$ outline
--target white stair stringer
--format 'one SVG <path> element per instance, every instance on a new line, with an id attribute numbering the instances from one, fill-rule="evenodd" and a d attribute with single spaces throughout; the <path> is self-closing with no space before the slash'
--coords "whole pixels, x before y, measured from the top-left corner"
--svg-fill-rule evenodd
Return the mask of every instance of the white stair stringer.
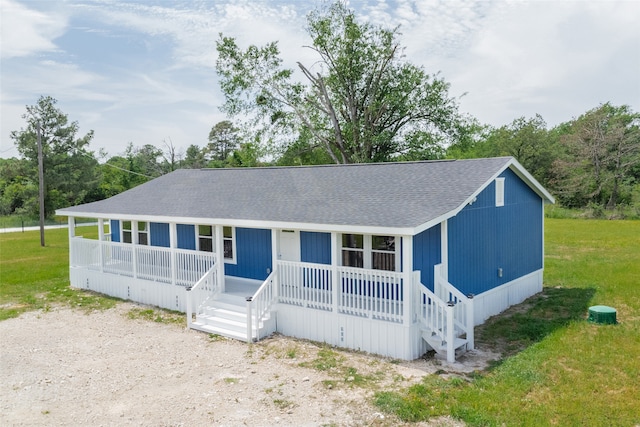
<path id="1" fill-rule="evenodd" d="M 445 336 L 446 332 L 439 331 L 435 331 L 425 325 L 423 325 L 421 329 L 422 333 L 422 337 L 431 348 L 439 354 L 445 357 L 447 356 L 447 342 Z M 453 348 L 456 353 L 462 353 L 466 351 L 467 340 L 465 338 L 455 337 Z"/>
<path id="2" fill-rule="evenodd" d="M 195 320 L 192 324 L 192 328 L 198 330 L 208 333 L 215 334 L 247 342 L 257 340 L 255 327 L 256 323 L 255 315 L 252 318 L 252 330 L 250 340 L 247 336 L 247 311 L 245 298 L 231 295 L 222 294 L 217 298 L 208 302 L 202 313 L 197 315 Z M 264 321 L 260 321 L 257 328 L 261 329 L 264 327 Z"/>

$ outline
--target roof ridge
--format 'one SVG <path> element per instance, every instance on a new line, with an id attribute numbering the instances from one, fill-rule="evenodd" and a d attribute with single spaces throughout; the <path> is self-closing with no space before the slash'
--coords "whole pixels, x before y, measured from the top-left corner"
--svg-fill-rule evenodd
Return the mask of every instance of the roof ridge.
<path id="1" fill-rule="evenodd" d="M 216 170 L 225 170 L 229 171 L 248 170 L 259 170 L 276 169 L 280 170 L 285 169 L 300 169 L 319 168 L 352 167 L 379 166 L 405 164 L 417 164 L 440 163 L 446 163 L 469 160 L 480 160 L 478 159 L 437 159 L 435 160 L 420 160 L 408 161 L 386 162 L 359 163 L 339 164 L 300 165 L 293 165 L 277 166 L 279 165 L 267 166 L 219 168 L 208 168 L 190 169 L 193 170 L 207 171 Z M 191 170 L 189 169 L 179 169 L 182 170 Z"/>

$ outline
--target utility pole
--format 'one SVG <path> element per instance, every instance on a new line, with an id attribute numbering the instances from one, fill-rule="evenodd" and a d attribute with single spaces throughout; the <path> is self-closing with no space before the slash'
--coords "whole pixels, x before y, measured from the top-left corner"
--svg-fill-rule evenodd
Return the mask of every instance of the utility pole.
<path id="1" fill-rule="evenodd" d="M 40 123 L 38 120 L 37 125 L 37 132 L 38 154 L 39 183 L 39 196 L 40 238 L 41 246 L 44 247 L 45 245 L 44 222 L 45 217 L 44 206 L 44 185 L 43 162 L 43 154 L 41 136 L 41 132 Z"/>

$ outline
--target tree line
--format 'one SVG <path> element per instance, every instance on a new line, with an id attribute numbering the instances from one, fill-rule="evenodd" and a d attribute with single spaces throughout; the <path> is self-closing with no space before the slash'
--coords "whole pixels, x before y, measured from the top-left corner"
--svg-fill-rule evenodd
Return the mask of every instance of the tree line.
<path id="1" fill-rule="evenodd" d="M 218 56 L 216 67 L 225 101 L 221 108 L 229 118 L 214 125 L 202 144 L 190 144 L 185 151 L 177 150 L 172 141 L 136 146 L 131 142 L 123 153 L 107 158 L 106 153 L 90 151 L 93 132 L 77 137 L 79 126 L 56 107 L 57 100 L 44 95 L 24 113 L 26 128 L 10 133 L 21 158 L 0 159 L 0 213 L 33 215 L 38 213 L 37 126 L 42 128 L 47 215 L 60 207 L 104 199 L 178 168 L 231 167 L 424 160 L 512 155 L 556 196 L 561 205 L 572 208 L 616 209 L 630 205 L 640 216 L 640 115 L 625 105 L 602 104 L 567 122 L 549 129 L 542 116 L 516 118 L 512 123 L 497 128 L 481 124 L 474 118 L 461 113 L 445 79 L 409 62 L 404 56 L 398 30 L 361 22 L 343 2 L 335 2 L 307 15 L 307 32 L 318 61 L 310 65 L 296 63 L 299 74 L 284 65 L 277 42 L 241 48 L 234 39 L 220 34 L 216 44 Z"/>

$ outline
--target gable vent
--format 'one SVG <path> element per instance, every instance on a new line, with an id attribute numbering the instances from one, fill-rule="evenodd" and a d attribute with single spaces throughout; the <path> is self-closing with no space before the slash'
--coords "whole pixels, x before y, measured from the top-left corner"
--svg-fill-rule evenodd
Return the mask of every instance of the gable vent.
<path id="1" fill-rule="evenodd" d="M 495 179 L 495 201 L 496 207 L 499 207 L 504 206 L 504 187 L 505 179 L 504 177 L 500 177 Z"/>

